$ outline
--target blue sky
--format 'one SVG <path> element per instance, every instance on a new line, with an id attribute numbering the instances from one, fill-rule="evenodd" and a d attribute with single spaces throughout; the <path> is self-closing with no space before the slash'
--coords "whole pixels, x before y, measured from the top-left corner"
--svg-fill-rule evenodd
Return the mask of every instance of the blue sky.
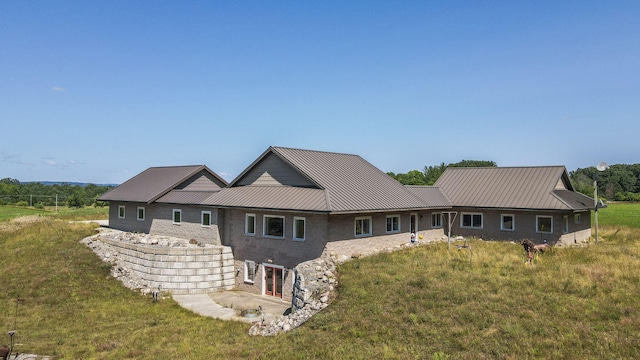
<path id="1" fill-rule="evenodd" d="M 502 166 L 565 165 L 569 171 L 606 161 L 611 164 L 640 162 L 640 2 L 636 1 L 439 1 L 9 1 L 0 1 L 0 178 L 11 177 L 23 181 L 77 181 L 99 183 L 120 183 L 151 166 L 204 164 L 230 181 L 271 145 L 358 154 L 382 170 L 398 173 L 465 159 L 492 160 Z"/>

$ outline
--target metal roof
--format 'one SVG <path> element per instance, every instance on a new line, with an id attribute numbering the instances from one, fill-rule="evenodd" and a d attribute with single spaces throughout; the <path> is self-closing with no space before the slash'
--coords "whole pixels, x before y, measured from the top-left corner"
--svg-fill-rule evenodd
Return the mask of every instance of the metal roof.
<path id="1" fill-rule="evenodd" d="M 324 190 L 326 198 L 326 210 L 333 213 L 417 209 L 434 207 L 434 205 L 410 191 L 401 184 L 359 156 L 355 155 L 321 151 L 296 149 L 280 147 L 270 147 L 228 186 L 238 188 L 238 183 L 251 172 L 253 168 L 269 155 L 273 154 L 277 156 L 316 186 L 318 190 Z M 278 208 L 300 209 L 307 200 L 289 196 L 286 202 L 281 202 Z M 269 196 L 271 189 L 262 189 L 258 186 L 244 186 L 257 188 L 251 193 L 256 197 Z M 248 200 L 269 204 L 266 200 L 254 199 Z"/>
<path id="2" fill-rule="evenodd" d="M 255 208 L 266 209 L 293 210 L 306 211 L 319 211 L 324 212 L 328 211 L 327 201 L 324 190 L 319 189 L 279 186 L 244 186 L 227 188 L 210 196 L 201 203 L 204 205 L 209 205 L 227 207 Z"/>
<path id="3" fill-rule="evenodd" d="M 155 201 L 161 203 L 184 204 L 203 204 L 206 199 L 221 190 L 215 191 L 200 191 L 178 190 L 171 190 L 166 194 Z"/>
<path id="4" fill-rule="evenodd" d="M 448 208 L 452 206 L 450 201 L 442 190 L 441 188 L 433 186 L 424 186 L 406 185 L 407 190 L 408 190 L 421 199 L 427 204 L 431 207 L 444 208 Z"/>
<path id="5" fill-rule="evenodd" d="M 574 191 L 564 166 L 542 166 L 538 167 L 503 167 L 461 168 L 451 167 L 447 168 L 434 185 L 440 187 L 456 207 L 502 208 L 517 209 L 583 210 L 589 209 L 589 200 L 592 205 L 594 200 Z"/>
<path id="6" fill-rule="evenodd" d="M 194 165 L 192 166 L 183 166 L 153 167 L 149 168 L 98 198 L 99 201 L 125 201 L 150 203 L 156 200 L 198 174 L 207 174 L 215 180 L 209 182 L 209 190 L 214 190 L 227 185 L 227 182 L 204 165 Z M 193 182 L 198 183 L 198 187 L 202 190 L 202 182 L 199 178 L 195 178 Z"/>

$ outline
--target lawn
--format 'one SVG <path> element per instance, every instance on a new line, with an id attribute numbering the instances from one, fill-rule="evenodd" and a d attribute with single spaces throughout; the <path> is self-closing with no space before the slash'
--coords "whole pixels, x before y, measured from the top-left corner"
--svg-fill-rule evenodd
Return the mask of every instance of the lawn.
<path id="1" fill-rule="evenodd" d="M 70 208 L 65 206 L 51 207 L 46 207 L 43 209 L 38 209 L 34 207 L 4 206 L 0 206 L 0 222 L 9 220 L 14 218 L 26 216 L 47 216 L 67 220 L 91 220 L 108 219 L 108 207 L 94 207 Z"/>
<path id="2" fill-rule="evenodd" d="M 332 305 L 293 331 L 276 337 L 249 337 L 247 324 L 200 317 L 182 308 L 168 298 L 157 303 L 122 286 L 109 275 L 109 267 L 77 240 L 94 233 L 93 226 L 57 221 L 45 216 L 38 222 L 15 227 L 0 227 L 1 266 L 0 281 L 5 286 L 0 296 L 0 334 L 17 328 L 17 351 L 54 356 L 60 359 L 150 359 L 169 358 L 192 359 L 276 358 L 281 359 L 353 359 L 370 358 L 393 359 L 530 359 L 640 358 L 640 272 L 640 229 L 620 225 L 615 204 L 601 212 L 601 238 L 599 243 L 582 248 L 557 249 L 538 258 L 534 265 L 524 265 L 521 246 L 512 243 L 470 240 L 473 252 L 450 250 L 444 242 L 352 261 L 339 266 L 340 284 L 337 297 Z"/>

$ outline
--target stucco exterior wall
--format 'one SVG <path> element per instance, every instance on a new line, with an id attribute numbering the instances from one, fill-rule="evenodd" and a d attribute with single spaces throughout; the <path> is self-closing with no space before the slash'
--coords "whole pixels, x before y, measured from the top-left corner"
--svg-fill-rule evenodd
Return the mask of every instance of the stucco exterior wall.
<path id="1" fill-rule="evenodd" d="M 576 222 L 576 213 L 570 212 L 545 212 L 502 210 L 491 210 L 472 208 L 461 209 L 459 208 L 454 210 L 458 212 L 452 227 L 452 235 L 470 237 L 476 237 L 491 240 L 509 240 L 518 241 L 522 239 L 529 239 L 536 243 L 542 243 L 546 240 L 549 244 L 555 244 L 568 239 L 572 242 L 576 239 L 583 240 L 586 232 L 590 232 L 591 224 L 589 211 L 580 213 L 580 221 Z M 461 227 L 462 213 L 482 214 L 483 218 L 482 228 L 478 229 L 474 228 L 465 228 Z M 537 232 L 537 216 L 551 216 L 553 220 L 553 228 L 551 233 L 541 233 Z M 501 230 L 502 214 L 514 216 L 514 230 Z M 568 216 L 568 232 L 564 233 L 564 223 L 563 216 Z"/>

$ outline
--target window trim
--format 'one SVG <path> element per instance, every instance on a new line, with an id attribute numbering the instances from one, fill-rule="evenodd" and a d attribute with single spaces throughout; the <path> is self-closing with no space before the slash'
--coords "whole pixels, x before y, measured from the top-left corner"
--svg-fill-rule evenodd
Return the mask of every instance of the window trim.
<path id="1" fill-rule="evenodd" d="M 569 233 L 569 215 L 563 215 L 563 233 L 565 234 Z"/>
<path id="2" fill-rule="evenodd" d="M 305 217 L 299 217 L 295 216 L 293 219 L 293 240 L 298 241 L 305 241 L 306 237 L 306 221 Z M 303 226 L 302 233 L 302 238 L 297 237 L 298 229 L 298 222 L 302 220 Z"/>
<path id="3" fill-rule="evenodd" d="M 256 269 L 256 265 L 255 261 L 249 260 L 245 260 L 244 265 L 244 282 L 247 283 L 251 283 L 251 284 L 255 283 L 256 273 L 257 273 Z M 251 269 L 252 277 L 249 277 L 249 269 Z"/>
<path id="4" fill-rule="evenodd" d="M 431 227 L 434 228 L 442 228 L 443 226 L 442 217 L 443 219 L 443 214 L 434 212 L 435 213 L 431 213 Z M 436 224 L 434 225 L 434 220 L 438 220 L 436 221 L 435 222 Z"/>
<path id="5" fill-rule="evenodd" d="M 462 214 L 461 212 L 460 223 L 460 228 L 469 229 L 474 229 L 479 230 L 483 229 L 484 225 L 484 218 L 483 213 L 473 212 L 463 212 Z M 480 217 L 480 226 L 473 226 L 473 217 L 477 215 L 481 216 Z M 464 219 L 465 215 L 467 215 L 471 216 L 471 225 L 469 226 L 464 226 Z"/>
<path id="6" fill-rule="evenodd" d="M 211 227 L 212 219 L 212 215 L 211 211 L 203 211 L 205 210 L 201 211 L 201 226 L 204 227 Z M 207 224 L 204 223 L 204 218 L 205 214 L 209 216 L 209 223 Z"/>
<path id="7" fill-rule="evenodd" d="M 252 213 L 246 213 L 245 216 L 245 229 L 244 231 L 245 235 L 250 236 L 255 236 L 256 222 L 256 214 Z M 252 218 L 253 220 L 253 231 L 251 232 L 249 232 L 249 218 Z"/>
<path id="8" fill-rule="evenodd" d="M 172 212 L 172 224 L 176 225 L 180 225 L 182 221 L 182 210 L 180 209 L 173 209 Z M 176 222 L 176 214 L 178 214 L 179 219 Z"/>
<path id="9" fill-rule="evenodd" d="M 515 231 L 515 215 L 513 214 L 503 213 L 505 214 L 501 214 L 500 229 L 502 231 Z M 511 224 L 512 222 L 511 228 L 508 228 L 504 227 L 504 219 L 506 216 L 510 216 L 511 218 Z"/>
<path id="10" fill-rule="evenodd" d="M 279 215 L 274 215 L 264 214 L 263 217 L 263 237 L 275 239 L 284 239 L 285 237 L 285 231 L 286 225 L 285 216 Z M 282 236 L 273 235 L 267 234 L 267 227 L 268 223 L 267 219 L 270 218 L 275 218 L 282 219 Z"/>
<path id="11" fill-rule="evenodd" d="M 355 217 L 354 222 L 354 237 L 358 238 L 361 237 L 367 237 L 372 236 L 372 217 L 370 216 L 362 216 L 358 217 Z M 364 220 L 368 220 L 368 224 L 369 224 L 367 232 L 363 232 L 360 234 L 357 233 L 357 225 L 358 221 L 362 221 Z"/>
<path id="12" fill-rule="evenodd" d="M 574 220 L 575 224 L 579 224 L 582 223 L 582 218 L 581 213 L 578 213 L 574 214 Z"/>
<path id="13" fill-rule="evenodd" d="M 146 216 L 146 212 L 145 207 L 137 207 L 137 220 L 140 221 L 144 221 Z M 140 215 L 142 214 L 142 218 Z M 142 213 L 141 212 L 142 210 Z"/>
<path id="14" fill-rule="evenodd" d="M 549 215 L 536 215 L 536 233 L 545 234 L 553 234 L 553 216 Z M 540 225 L 539 221 L 543 218 L 547 218 L 551 220 L 550 229 L 549 231 L 540 231 Z"/>
<path id="15" fill-rule="evenodd" d="M 123 205 L 119 205 L 118 208 L 118 218 L 121 219 L 125 219 L 126 215 L 126 207 Z"/>
<path id="16" fill-rule="evenodd" d="M 386 233 L 389 234 L 400 233 L 401 231 L 401 218 L 400 214 L 392 214 L 386 216 L 386 225 L 385 223 L 386 229 Z M 389 228 L 389 219 L 393 219 L 396 218 L 397 220 L 397 228 L 393 229 L 393 221 L 392 224 L 392 228 L 390 231 Z"/>

